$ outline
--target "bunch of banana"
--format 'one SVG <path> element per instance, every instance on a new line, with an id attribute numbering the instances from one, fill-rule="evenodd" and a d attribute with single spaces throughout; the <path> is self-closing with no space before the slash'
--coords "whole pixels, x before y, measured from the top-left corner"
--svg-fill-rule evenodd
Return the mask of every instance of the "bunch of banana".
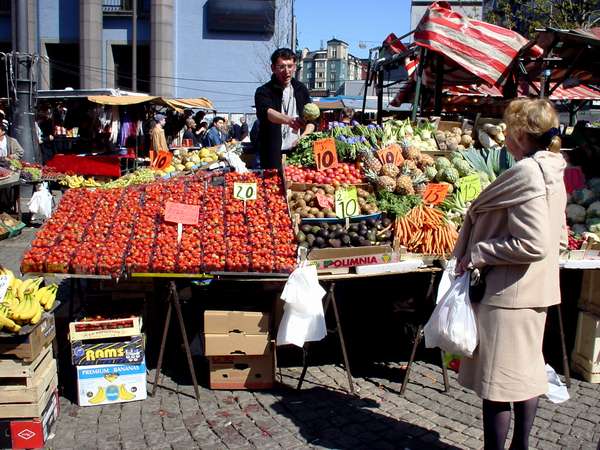
<path id="1" fill-rule="evenodd" d="M 58 285 L 52 283 L 51 285 L 40 288 L 35 292 L 35 298 L 44 309 L 48 311 L 52 308 L 55 302 L 58 289 Z"/>
<path id="2" fill-rule="evenodd" d="M 82 176 L 78 175 L 66 175 L 63 179 L 58 182 L 61 184 L 67 186 L 70 188 L 79 188 L 84 187 L 88 188 L 93 187 L 99 187 L 103 186 L 93 178 L 86 178 Z"/>
<path id="3" fill-rule="evenodd" d="M 3 301 L 0 305 L 0 330 L 4 329 L 4 328 L 11 332 L 16 333 L 21 329 L 21 326 L 13 321 L 10 317 L 12 317 L 12 311 L 10 307 L 6 304 Z"/>

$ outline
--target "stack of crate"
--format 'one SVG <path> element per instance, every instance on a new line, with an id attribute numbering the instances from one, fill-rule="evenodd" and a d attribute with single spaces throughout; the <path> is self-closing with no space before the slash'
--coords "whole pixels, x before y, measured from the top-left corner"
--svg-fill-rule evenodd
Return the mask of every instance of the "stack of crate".
<path id="1" fill-rule="evenodd" d="M 575 344 L 571 357 L 572 369 L 580 374 L 587 381 L 594 383 L 600 383 L 600 270 L 584 270 L 579 306 L 581 310 L 579 313 Z"/>
<path id="2" fill-rule="evenodd" d="M 52 426 L 58 415 L 58 398 L 57 389 L 58 383 L 57 364 L 53 354 L 53 343 L 56 332 L 54 314 L 45 313 L 37 324 L 24 326 L 18 334 L 0 333 L 0 448 L 40 448 L 44 447 Z"/>
<path id="3" fill-rule="evenodd" d="M 269 332 L 269 314 L 260 312 L 223 311 L 205 311 L 204 324 L 205 355 L 209 359 L 210 379 L 210 389 L 267 389 L 273 387 L 274 379 L 274 357 L 273 344 Z"/>
<path id="4" fill-rule="evenodd" d="M 146 384 L 145 341 L 142 331 L 142 319 L 138 316 L 130 316 L 117 319 L 99 318 L 95 320 L 91 319 L 70 323 L 69 336 L 71 347 L 72 363 L 77 373 L 78 406 L 93 406 L 142 400 L 147 396 Z"/>

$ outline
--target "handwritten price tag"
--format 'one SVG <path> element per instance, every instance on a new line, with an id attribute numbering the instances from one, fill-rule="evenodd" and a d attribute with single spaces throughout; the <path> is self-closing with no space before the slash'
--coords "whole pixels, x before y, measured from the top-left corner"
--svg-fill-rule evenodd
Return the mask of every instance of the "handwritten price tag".
<path id="1" fill-rule="evenodd" d="M 234 182 L 234 198 L 242 201 L 255 200 L 257 199 L 257 185 L 255 182 L 251 183 Z"/>
<path id="2" fill-rule="evenodd" d="M 399 152 L 398 148 L 392 147 L 386 147 L 381 149 L 376 152 L 378 157 L 382 164 L 392 164 L 399 165 Z"/>
<path id="3" fill-rule="evenodd" d="M 9 284 L 8 276 L 4 275 L 0 275 L 0 302 L 1 304 L 6 294 Z"/>
<path id="4" fill-rule="evenodd" d="M 313 151 L 316 164 L 319 171 L 337 167 L 339 165 L 337 152 L 336 150 L 334 138 L 327 138 L 314 141 L 313 144 Z"/>
<path id="5" fill-rule="evenodd" d="M 173 158 L 173 154 L 168 151 L 161 151 L 157 152 L 153 151 L 150 151 L 151 168 L 158 170 L 162 170 L 169 166 Z"/>
<path id="6" fill-rule="evenodd" d="M 167 202 L 165 206 L 165 212 L 164 217 L 165 221 L 170 222 L 189 225 L 197 225 L 198 223 L 200 205 L 191 205 L 173 202 Z"/>
<path id="7" fill-rule="evenodd" d="M 356 216 L 360 214 L 360 209 L 358 204 L 357 187 L 351 187 L 349 188 L 336 190 L 335 195 L 335 213 L 338 218 L 346 218 Z"/>
<path id="8" fill-rule="evenodd" d="M 436 205 L 444 201 L 448 193 L 449 185 L 447 184 L 432 183 L 428 184 L 424 193 L 423 194 L 423 201 L 428 204 Z"/>
<path id="9" fill-rule="evenodd" d="M 478 197 L 482 190 L 481 185 L 481 181 L 478 174 L 474 174 L 459 179 L 457 184 L 458 186 L 458 197 L 464 202 L 472 201 L 474 199 Z"/>

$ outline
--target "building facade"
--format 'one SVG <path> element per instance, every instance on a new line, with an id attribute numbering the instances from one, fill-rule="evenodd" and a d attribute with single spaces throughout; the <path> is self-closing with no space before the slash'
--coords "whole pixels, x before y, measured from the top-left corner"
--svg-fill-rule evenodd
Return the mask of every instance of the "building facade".
<path id="1" fill-rule="evenodd" d="M 307 49 L 302 50 L 300 61 L 300 68 L 297 77 L 308 87 L 310 92 L 313 97 L 325 97 L 333 94 L 347 81 L 361 80 L 366 78 L 366 65 L 364 61 L 350 54 L 348 50 L 348 43 L 337 39 L 332 39 L 327 42 L 327 48 L 311 52 Z"/>
<path id="2" fill-rule="evenodd" d="M 40 55 L 38 89 L 87 88 L 119 88 L 129 90 L 134 88 L 133 77 L 136 72 L 136 91 L 175 97 L 206 97 L 212 100 L 218 110 L 226 112 L 252 112 L 254 90 L 270 78 L 270 54 L 278 47 L 291 45 L 292 0 L 253 0 L 242 5 L 226 0 L 18 0 L 28 2 L 29 28 L 29 52 Z M 0 0 L 0 52 L 11 52 L 14 28 L 10 0 Z M 137 58 L 136 71 L 132 67 L 133 34 L 137 35 Z M 134 27 L 134 8 L 137 16 Z"/>
<path id="3" fill-rule="evenodd" d="M 482 20 L 483 14 L 484 0 L 450 0 L 446 2 L 449 3 L 453 11 L 458 12 L 472 19 Z M 411 5 L 411 30 L 415 30 L 415 29 L 426 11 L 433 2 L 430 0 L 412 0 Z"/>

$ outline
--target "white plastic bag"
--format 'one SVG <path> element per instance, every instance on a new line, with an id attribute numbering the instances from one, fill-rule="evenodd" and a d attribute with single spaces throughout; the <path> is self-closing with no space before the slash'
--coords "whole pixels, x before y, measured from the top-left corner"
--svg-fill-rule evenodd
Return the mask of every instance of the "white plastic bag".
<path id="1" fill-rule="evenodd" d="M 277 345 L 283 345 L 292 344 L 301 347 L 308 341 L 318 341 L 324 338 L 327 333 L 322 303 L 322 299 L 326 292 L 319 284 L 315 265 L 308 265 L 297 268 L 290 276 L 284 288 L 281 298 L 285 301 L 284 312 L 277 334 Z"/>
<path id="2" fill-rule="evenodd" d="M 50 217 L 52 213 L 52 196 L 47 188 L 47 183 L 42 183 L 39 187 L 37 191 L 33 194 L 28 204 L 29 211 L 33 214 L 33 218 L 46 219 Z"/>
<path id="3" fill-rule="evenodd" d="M 548 383 L 548 391 L 545 395 L 551 402 L 556 403 L 562 403 L 570 399 L 570 396 L 566 386 L 560 379 L 554 369 L 547 363 L 545 366 Z"/>
<path id="4" fill-rule="evenodd" d="M 436 306 L 431 317 L 424 328 L 425 345 L 429 348 L 438 347 L 447 352 L 464 356 L 471 357 L 478 344 L 478 338 L 476 318 L 469 299 L 469 293 L 470 275 L 468 271 L 459 277 L 455 278 L 450 287 Z"/>
<path id="5" fill-rule="evenodd" d="M 437 305 L 450 288 L 452 283 L 455 279 L 456 258 L 451 258 L 447 263 L 441 278 L 438 288 L 436 300 Z"/>

